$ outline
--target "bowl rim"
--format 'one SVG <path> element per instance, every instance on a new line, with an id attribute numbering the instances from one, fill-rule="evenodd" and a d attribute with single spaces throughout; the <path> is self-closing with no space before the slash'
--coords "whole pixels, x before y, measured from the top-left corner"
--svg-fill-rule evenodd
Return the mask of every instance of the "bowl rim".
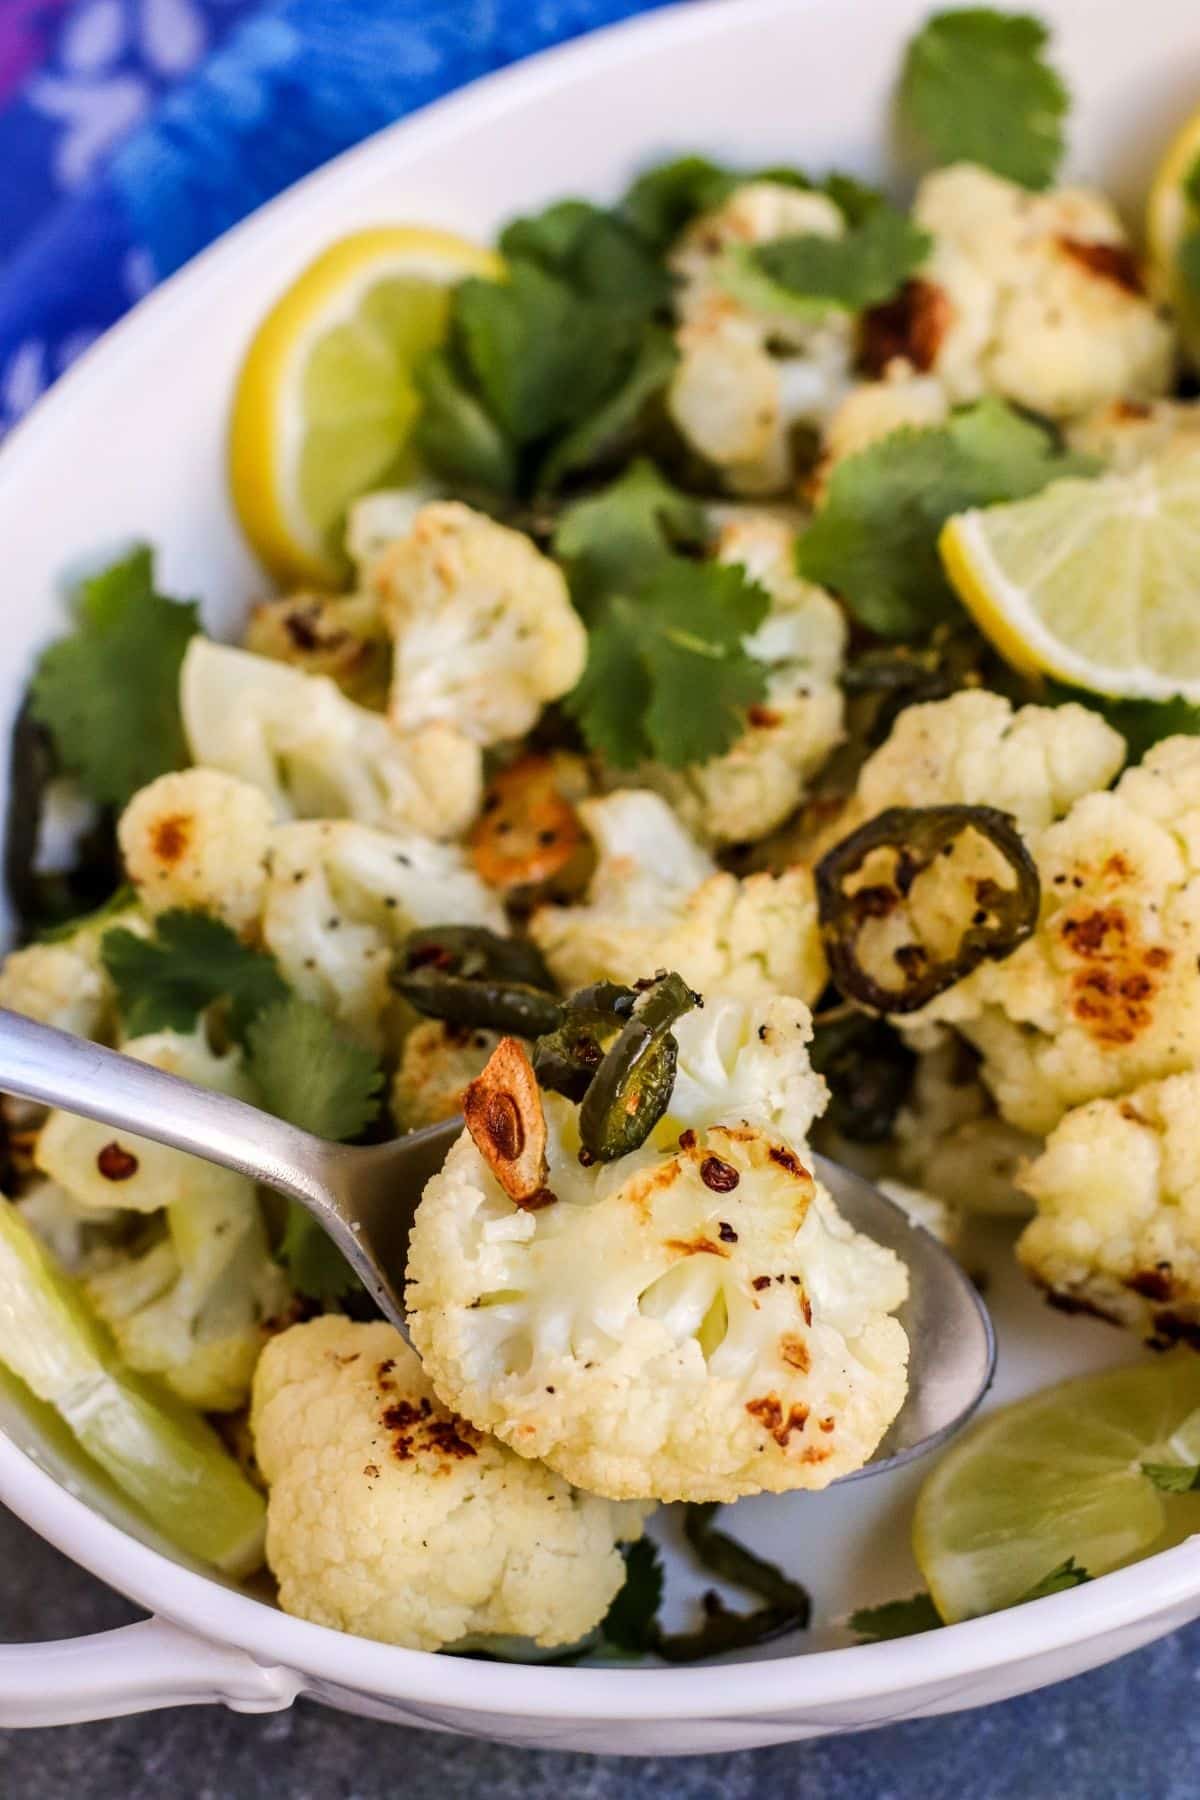
<path id="1" fill-rule="evenodd" d="M 0 1501 L 56 1548 L 138 1604 L 219 1644 L 240 1647 L 262 1664 L 283 1666 L 357 1692 L 403 1700 L 444 1714 L 513 1715 L 546 1722 L 763 1718 L 904 1696 L 895 1716 L 908 1716 L 914 1691 L 937 1688 L 939 1702 L 968 1691 L 981 1673 L 1120 1633 L 1200 1599 L 1200 1536 L 1084 1585 L 1003 1612 L 911 1638 L 736 1663 L 669 1668 L 484 1664 L 383 1644 L 303 1620 L 171 1559 L 96 1512 L 0 1431 Z M 810 0 L 740 0 L 735 12 L 727 0 L 674 0 L 655 11 L 619 21 L 480 78 L 349 148 L 257 209 L 167 278 L 79 358 L 0 445 L 0 476 L 55 442 L 78 398 L 115 380 L 129 343 L 170 329 L 173 308 L 223 280 L 250 235 L 265 243 L 307 209 L 314 192 L 330 195 L 351 188 L 365 167 L 388 163 L 398 142 L 428 149 L 457 134 L 462 120 L 496 121 L 603 63 L 608 69 L 674 42 L 744 28 L 748 16 L 761 28 Z"/>

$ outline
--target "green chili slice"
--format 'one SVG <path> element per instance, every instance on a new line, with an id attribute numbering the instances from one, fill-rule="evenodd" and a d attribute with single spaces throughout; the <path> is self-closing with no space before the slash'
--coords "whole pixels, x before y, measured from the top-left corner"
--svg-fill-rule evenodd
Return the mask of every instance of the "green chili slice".
<path id="1" fill-rule="evenodd" d="M 450 925 L 415 930 L 406 940 L 391 970 L 391 985 L 421 1013 L 459 1026 L 490 1029 L 535 1038 L 556 1029 L 563 1015 L 562 1003 L 553 991 L 553 979 L 533 944 L 520 940 L 504 938 L 482 927 Z"/>
<path id="2" fill-rule="evenodd" d="M 826 1079 L 831 1097 L 823 1121 L 842 1137 L 858 1143 L 881 1143 L 891 1135 L 896 1115 L 911 1092 L 917 1057 L 898 1034 L 882 1020 L 847 1008 L 847 1015 L 825 1022 L 815 1017 L 810 1055 L 813 1068 Z"/>
<path id="3" fill-rule="evenodd" d="M 581 1105 L 579 1120 L 582 1157 L 588 1161 L 613 1161 L 639 1147 L 668 1108 L 675 1079 L 678 1049 L 670 1027 L 700 1001 L 677 973 L 659 975 L 641 994 L 588 1086 Z"/>
<path id="4" fill-rule="evenodd" d="M 580 990 L 567 1001 L 561 1021 L 554 1030 L 538 1038 L 534 1048 L 533 1065 L 540 1087 L 558 1092 L 577 1103 L 582 1101 L 595 1075 L 632 1013 L 638 997 L 635 989 L 605 982 Z"/>
<path id="5" fill-rule="evenodd" d="M 987 806 L 949 805 L 924 808 L 890 807 L 848 835 L 822 858 L 814 872 L 821 930 L 834 981 L 843 995 L 877 1012 L 897 1015 L 917 1010 L 985 961 L 1007 958 L 1034 930 L 1041 900 L 1037 867 L 1009 815 Z M 970 914 L 952 954 L 936 956 L 917 939 L 897 945 L 889 955 L 899 978 L 894 986 L 866 970 L 861 959 L 862 938 L 872 921 L 886 920 L 906 908 L 915 882 L 941 855 L 952 856 L 959 840 L 969 831 L 978 835 L 1001 857 L 1012 878 L 1008 885 L 987 875 L 964 882 L 971 895 Z M 855 883 L 868 861 L 878 853 L 892 853 L 890 870 Z"/>

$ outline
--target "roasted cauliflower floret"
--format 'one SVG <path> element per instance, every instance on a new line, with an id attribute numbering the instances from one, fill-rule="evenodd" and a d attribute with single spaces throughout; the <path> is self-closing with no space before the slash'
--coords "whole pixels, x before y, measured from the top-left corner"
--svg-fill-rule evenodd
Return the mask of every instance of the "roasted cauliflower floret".
<path id="1" fill-rule="evenodd" d="M 919 807 L 946 804 L 988 804 L 1012 815 L 1026 839 L 1033 841 L 1082 796 L 1108 786 L 1126 757 L 1125 739 L 1092 710 L 1074 702 L 1058 707 L 1023 706 L 1015 710 L 1004 697 L 981 689 L 967 689 L 944 700 L 911 706 L 901 712 L 887 740 L 865 761 L 852 802 L 835 827 L 837 838 L 891 806 Z"/>
<path id="2" fill-rule="evenodd" d="M 770 283 L 748 274 L 739 263 L 738 251 L 788 235 L 842 236 L 844 225 L 841 213 L 826 197 L 768 181 L 744 184 L 719 207 L 693 221 L 672 251 L 669 264 L 678 278 L 679 363 L 668 393 L 667 406 L 682 435 L 720 474 L 733 493 L 773 493 L 787 488 L 794 468 L 790 436 L 798 425 L 820 425 L 848 386 L 853 327 L 849 316 L 834 310 L 814 319 L 811 308 L 782 306 Z"/>
<path id="3" fill-rule="evenodd" d="M 1194 1344 L 1200 1340 L 1200 1076 L 1192 1071 L 1144 1086 L 1119 1099 L 1096 1099 L 1069 1112 L 1051 1134 L 1044 1151 L 1022 1174 L 1021 1185 L 1036 1204 L 1038 1214 L 1021 1235 L 1017 1253 L 1027 1272 L 1059 1305 L 1100 1314 L 1136 1330 L 1160 1345 L 1182 1338 Z"/>
<path id="4" fill-rule="evenodd" d="M 1038 194 L 971 164 L 959 164 L 930 173 L 921 183 L 914 207 L 914 220 L 932 234 L 936 243 L 917 285 L 933 296 L 922 309 L 925 331 L 896 334 L 895 349 L 921 372 L 936 376 L 956 404 L 991 392 L 1055 420 L 1069 421 L 1110 400 L 1150 400 L 1167 391 L 1173 373 L 1175 350 L 1173 330 L 1145 292 L 1138 264 L 1115 210 L 1101 194 L 1081 188 Z M 936 330 L 929 327 L 930 307 L 937 303 Z"/>
<path id="5" fill-rule="evenodd" d="M 576 1643 L 602 1619 L 625 1577 L 618 1543 L 640 1537 L 646 1505 L 620 1504 L 578 1492 L 540 1463 L 526 1460 L 450 1413 L 439 1403 L 416 1357 L 392 1326 L 330 1316 L 292 1327 L 268 1343 L 255 1374 L 252 1423 L 257 1461 L 269 1486 L 266 1558 L 279 1584 L 280 1603 L 289 1613 L 366 1638 L 431 1651 L 477 1636 L 516 1635 L 546 1646 Z"/>
<path id="6" fill-rule="evenodd" d="M 405 1037 L 392 1085 L 391 1106 L 394 1119 L 400 1130 L 411 1131 L 443 1121 L 461 1113 L 466 1089 L 481 1073 L 500 1040 L 497 1032 L 453 1025 L 427 1018 L 413 1027 Z"/>
<path id="7" fill-rule="evenodd" d="M 969 1047 L 945 1031 L 936 1044 L 918 1057 L 911 1093 L 895 1119 L 892 1157 L 898 1177 L 955 1210 L 992 1215 L 1027 1216 L 1030 1203 L 1017 1184 L 1020 1167 L 1041 1150 L 1041 1142 L 998 1117 L 990 1095 L 977 1076 L 977 1060 Z"/>
<path id="8" fill-rule="evenodd" d="M 1200 403 L 1162 399 L 1149 402 L 1112 401 L 1081 418 L 1066 434 L 1071 449 L 1098 458 L 1114 472 L 1127 473 L 1147 461 L 1176 453 L 1194 452 L 1200 444 Z"/>
<path id="9" fill-rule="evenodd" d="M 793 1001 L 727 1004 L 716 995 L 675 1027 L 683 1070 L 665 1118 L 642 1149 L 614 1163 L 580 1166 L 576 1109 L 556 1094 L 545 1096 L 549 1195 L 528 1211 L 511 1201 L 466 1133 L 423 1195 L 412 1239 L 407 1300 L 415 1345 L 440 1396 L 474 1422 L 588 1489 L 614 1497 L 729 1501 L 749 1493 L 820 1487 L 864 1464 L 897 1412 L 906 1391 L 907 1339 L 893 1312 L 907 1293 L 907 1272 L 893 1254 L 851 1231 L 805 1165 L 803 1136 L 822 1093 L 804 1049 L 811 1030 L 807 1008 Z"/>
<path id="10" fill-rule="evenodd" d="M 93 920 L 86 920 L 59 941 L 35 942 L 0 959 L 0 1005 L 23 1016 L 94 1041 L 108 1041 L 116 1032 L 115 992 L 101 960 L 101 944 L 105 932 L 118 927 L 144 936 L 149 928 L 140 907 L 132 903 L 126 908 L 107 910 Z"/>
<path id="11" fill-rule="evenodd" d="M 982 1074 L 1004 1118 L 1030 1133 L 1045 1135 L 1072 1108 L 1098 1097 L 1112 1096 L 1200 1065 L 1200 739 L 1175 736 L 1155 746 L 1141 765 L 1127 770 L 1112 792 L 1087 794 L 1039 839 L 1035 851 L 1043 889 L 1040 921 L 1034 936 L 1003 962 L 983 965 L 912 1018 L 917 1027 L 934 1019 L 955 1024 L 982 1053 Z"/>
<path id="12" fill-rule="evenodd" d="M 410 532 L 374 560 L 368 577 L 395 640 L 389 711 L 394 727 L 406 733 L 438 725 L 454 728 L 481 745 L 520 738 L 534 726 L 544 706 L 571 690 L 583 672 L 587 654 L 587 634 L 572 605 L 562 571 L 526 537 L 455 501 L 429 503 L 418 513 Z"/>
<path id="13" fill-rule="evenodd" d="M 262 905 L 273 816 L 270 801 L 260 788 L 217 770 L 199 768 L 163 775 L 138 792 L 126 806 L 117 830 L 127 876 L 150 913 L 179 908 L 207 910 L 241 934 L 257 924 Z"/>
<path id="14" fill-rule="evenodd" d="M 934 376 L 917 374 L 910 363 L 901 358 L 889 364 L 884 378 L 858 384 L 846 395 L 825 425 L 818 472 L 820 489 L 824 489 L 838 465 L 904 427 L 923 429 L 940 426 L 949 417 L 950 403 L 944 385 Z"/>
<path id="15" fill-rule="evenodd" d="M 350 701 L 329 677 L 310 675 L 282 663 L 197 637 L 186 652 L 181 677 L 181 708 L 192 757 L 199 766 L 222 770 L 262 789 L 278 818 L 347 817 L 374 827 L 446 839 L 461 835 L 477 813 L 482 791 L 482 761 L 479 746 L 450 726 L 437 723 L 403 736 L 384 717 Z"/>
<path id="16" fill-rule="evenodd" d="M 59 1111 L 51 1112 L 37 1140 L 35 1163 L 82 1214 L 106 1223 L 113 1212 L 151 1215 L 144 1233 L 89 1256 L 84 1284 L 90 1301 L 111 1329 L 124 1360 L 134 1369 L 161 1377 L 183 1399 L 207 1410 L 232 1410 L 244 1403 L 265 1335 L 265 1321 L 284 1310 L 289 1297 L 283 1275 L 270 1257 L 254 1184 L 245 1177 L 129 1134 Z M 165 1030 L 127 1043 L 124 1054 L 241 1099 L 255 1098 L 238 1053 L 214 1057 L 199 1032 L 189 1036 Z"/>
<path id="17" fill-rule="evenodd" d="M 357 593 L 342 595 L 303 592 L 257 604 L 251 612 L 244 640 L 245 650 L 291 665 L 307 674 L 332 678 L 345 695 L 360 704 L 381 707 L 385 704 L 391 663 L 390 640 L 377 602 L 372 595 Z"/>
<path id="18" fill-rule="evenodd" d="M 597 847 L 598 862 L 584 903 L 575 906 L 543 906 L 533 914 L 528 929 L 560 985 L 568 991 L 599 979 L 632 981 L 661 966 L 677 969 L 692 988 L 756 996 L 778 992 L 813 1001 L 826 980 L 812 879 L 808 868 L 796 866 L 777 876 L 764 873 L 741 879 L 718 869 L 684 830 L 669 805 L 659 795 L 639 790 L 625 790 L 581 803 L 579 811 Z"/>
<path id="19" fill-rule="evenodd" d="M 809 780 L 841 740 L 844 707 L 839 681 L 846 636 L 845 616 L 829 594 L 793 573 L 794 532 L 770 514 L 750 514 L 724 527 L 717 548 L 720 561 L 739 565 L 770 594 L 772 611 L 744 646 L 769 671 L 765 700 L 750 709 L 745 734 L 723 755 L 678 771 L 656 766 L 646 776 L 670 801 L 686 826 L 704 843 L 723 844 L 756 840 L 778 827 L 804 798 Z"/>
<path id="20" fill-rule="evenodd" d="M 462 848 L 413 835 L 397 836 L 345 820 L 299 822 L 277 827 L 272 835 L 261 927 L 264 940 L 294 991 L 334 1014 L 353 1034 L 372 1044 L 379 1042 L 390 997 L 387 973 L 397 948 L 412 929 L 435 924 L 477 924 L 504 931 L 503 907 L 471 867 Z"/>

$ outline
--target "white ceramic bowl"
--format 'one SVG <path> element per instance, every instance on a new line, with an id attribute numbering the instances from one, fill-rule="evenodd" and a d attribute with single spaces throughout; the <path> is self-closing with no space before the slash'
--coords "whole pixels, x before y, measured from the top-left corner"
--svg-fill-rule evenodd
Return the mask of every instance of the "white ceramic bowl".
<path id="1" fill-rule="evenodd" d="M 0 453 L 0 530 L 8 605 L 0 658 L 0 716 L 13 716 L 35 648 L 58 627 L 57 595 L 70 566 L 138 535 L 157 543 L 167 590 L 203 596 L 212 629 L 232 628 L 261 584 L 229 511 L 223 472 L 226 407 L 238 360 L 264 306 L 325 242 L 353 228 L 390 220 L 427 220 L 486 238 L 506 216 L 567 192 L 612 195 L 635 168 L 671 151 L 695 147 L 742 165 L 783 160 L 877 176 L 887 167 L 888 99 L 903 43 L 928 6 L 917 0 L 708 0 L 600 34 L 491 79 L 374 139 L 265 209 L 157 292 L 64 379 Z M 151 1620 L 92 1640 L 0 1649 L 0 1725 L 54 1723 L 214 1699 L 247 1711 L 285 1707 L 301 1692 L 357 1713 L 532 1745 L 639 1754 L 730 1749 L 853 1729 L 994 1701 L 1105 1662 L 1200 1614 L 1200 1545 L 1193 1542 L 1088 1585 L 994 1617 L 892 1644 L 857 1646 L 835 1622 L 853 1607 L 912 1592 L 919 1582 L 908 1551 L 908 1511 L 920 1471 L 904 1471 L 827 1494 L 743 1502 L 737 1528 L 812 1584 L 822 1626 L 759 1657 L 716 1668 L 623 1670 L 487 1665 L 388 1648 L 295 1620 L 180 1559 L 95 1481 L 84 1481 L 48 1423 L 32 1419 L 0 1394 L 0 1497 L 49 1540 L 150 1611 Z M 1168 133 L 1200 97 L 1200 45 L 1189 0 L 1037 0 L 1074 93 L 1073 165 L 1133 203 Z M 1105 1327 L 1055 1317 L 1034 1301 L 1013 1269 L 1007 1237 L 994 1234 L 990 1296 L 1002 1340 L 998 1399 L 1131 1355 L 1129 1343 Z"/>

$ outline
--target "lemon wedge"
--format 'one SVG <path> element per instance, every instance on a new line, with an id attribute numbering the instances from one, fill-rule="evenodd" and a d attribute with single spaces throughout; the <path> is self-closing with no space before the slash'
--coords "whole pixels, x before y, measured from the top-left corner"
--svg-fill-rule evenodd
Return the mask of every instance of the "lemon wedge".
<path id="1" fill-rule="evenodd" d="M 498 277 L 503 266 L 494 254 L 449 233 L 421 227 L 397 226 L 360 231 L 333 244 L 292 283 L 260 324 L 243 362 L 235 392 L 228 449 L 233 501 L 246 536 L 264 563 L 283 581 L 335 583 L 344 569 L 341 538 L 347 504 L 376 485 L 401 485 L 413 473 L 405 447 L 420 405 L 412 374 L 420 357 L 444 338 L 452 288 L 466 276 Z"/>
<path id="2" fill-rule="evenodd" d="M 1200 1493 L 1164 1492 L 1143 1470 L 1143 1464 L 1186 1467 L 1197 1461 L 1200 1358 L 1187 1353 L 1067 1382 L 990 1415 L 964 1433 L 927 1478 L 918 1497 L 913 1530 L 914 1553 L 941 1618 L 949 1623 L 995 1611 L 1020 1600 L 1071 1557 L 1093 1577 L 1179 1542 L 1200 1528 Z"/>
<path id="3" fill-rule="evenodd" d="M 1157 296 L 1174 306 L 1183 343 L 1193 362 L 1200 362 L 1200 299 L 1179 276 L 1179 251 L 1186 236 L 1200 228 L 1200 208 L 1187 192 L 1188 179 L 1200 160 L 1200 110 L 1196 111 L 1176 134 L 1159 164 L 1148 193 L 1145 218 L 1145 235 L 1149 269 Z"/>
<path id="4" fill-rule="evenodd" d="M 1169 451 L 1131 471 L 1090 480 L 1064 478 L 1029 499 L 956 514 L 943 528 L 938 544 L 949 578 L 979 626 L 1013 667 L 1030 674 L 1049 674 L 1083 689 L 1114 696 L 1162 701 L 1178 696 L 1200 702 L 1200 449 Z"/>

